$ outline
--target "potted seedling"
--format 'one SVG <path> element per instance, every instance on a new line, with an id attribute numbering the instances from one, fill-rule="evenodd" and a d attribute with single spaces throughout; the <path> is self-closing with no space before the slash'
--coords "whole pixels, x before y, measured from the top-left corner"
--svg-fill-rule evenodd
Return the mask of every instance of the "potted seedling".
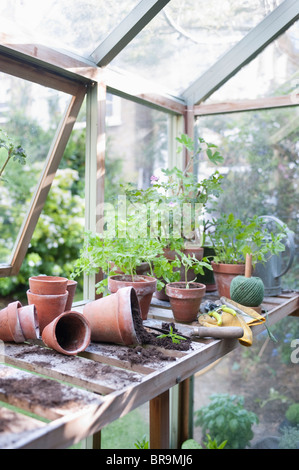
<path id="1" fill-rule="evenodd" d="M 182 152 L 183 148 L 187 150 L 190 156 L 187 165 L 184 169 L 180 169 L 176 166 L 170 169 L 161 169 L 161 176 L 151 176 L 151 187 L 144 189 L 137 189 L 131 184 L 121 186 L 128 200 L 133 205 L 143 205 L 149 207 L 148 220 L 149 230 L 155 232 L 155 236 L 164 244 L 164 256 L 172 261 L 181 251 L 188 255 L 195 255 L 199 261 L 203 258 L 202 236 L 201 229 L 201 217 L 208 201 L 218 196 L 221 190 L 220 184 L 222 177 L 217 170 L 207 178 L 198 178 L 193 172 L 193 168 L 205 154 L 209 161 L 216 165 L 222 162 L 223 158 L 214 144 L 206 142 L 203 138 L 198 138 L 195 143 L 188 135 L 183 134 L 175 139 L 179 144 L 178 153 Z"/>
<path id="2" fill-rule="evenodd" d="M 81 251 L 80 258 L 76 261 L 72 279 L 84 271 L 87 275 L 96 274 L 101 271 L 103 275 L 103 279 L 96 284 L 96 290 L 97 294 L 103 294 L 114 293 L 120 288 L 132 285 L 136 291 L 140 304 L 142 319 L 146 318 L 152 296 L 156 289 L 157 283 L 157 279 L 151 275 L 141 275 L 137 274 L 137 268 L 142 263 L 148 263 L 150 267 L 152 262 L 155 258 L 163 253 L 161 244 L 156 239 L 138 237 L 134 237 L 128 233 L 126 237 L 108 236 L 108 234 L 99 234 L 88 231 L 85 235 L 84 243 Z M 136 226 L 135 232 L 139 230 Z"/>
<path id="3" fill-rule="evenodd" d="M 198 314 L 201 301 L 206 291 L 206 286 L 203 284 L 188 280 L 188 271 L 192 269 L 195 275 L 203 273 L 203 268 L 212 269 L 210 264 L 205 259 L 199 260 L 193 255 L 181 253 L 180 262 L 184 269 L 184 281 L 170 283 L 166 285 L 166 294 L 168 295 L 175 320 L 179 322 L 189 323 L 196 320 Z"/>
<path id="4" fill-rule="evenodd" d="M 224 214 L 213 220 L 213 229 L 208 234 L 215 252 L 215 255 L 211 263 L 218 292 L 220 296 L 230 298 L 230 286 L 232 279 L 236 276 L 243 276 L 245 273 L 245 265 L 246 255 L 251 255 L 253 268 L 257 262 L 265 262 L 267 257 L 285 250 L 285 246 L 281 241 L 285 236 L 285 231 L 279 231 L 277 234 L 269 233 L 262 219 L 256 216 L 248 219 L 246 223 L 235 217 L 231 212 L 230 214 Z"/>

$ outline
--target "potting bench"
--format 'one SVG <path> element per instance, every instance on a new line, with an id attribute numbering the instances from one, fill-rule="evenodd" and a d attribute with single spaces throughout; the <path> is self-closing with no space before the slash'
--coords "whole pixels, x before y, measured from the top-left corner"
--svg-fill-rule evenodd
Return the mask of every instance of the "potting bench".
<path id="1" fill-rule="evenodd" d="M 127 347 L 109 344 L 91 343 L 87 350 L 78 356 L 65 356 L 44 347 L 41 341 L 26 344 L 0 343 L 0 400 L 17 408 L 0 406 L 0 448 L 34 448 L 66 448 L 90 436 L 95 449 L 100 446 L 100 430 L 106 425 L 146 402 L 150 402 L 150 449 L 169 449 L 169 391 L 178 384 L 177 422 L 179 431 L 176 444 L 172 442 L 173 447 L 180 447 L 180 443 L 188 437 L 189 417 L 189 393 L 190 377 L 234 349 L 239 345 L 238 340 L 230 340 L 200 339 L 192 342 L 192 348 L 187 352 L 169 351 L 163 350 L 164 356 L 158 360 L 149 360 L 144 364 L 130 363 Z M 263 304 L 268 312 L 268 325 L 274 324 L 286 316 L 299 314 L 299 295 L 293 291 L 276 297 L 265 299 Z M 171 309 L 163 303 L 155 300 L 150 309 L 149 318 L 153 321 L 173 321 Z M 254 336 L 264 329 L 264 325 L 252 326 Z M 22 411 L 33 413 L 34 417 L 22 413 Z"/>

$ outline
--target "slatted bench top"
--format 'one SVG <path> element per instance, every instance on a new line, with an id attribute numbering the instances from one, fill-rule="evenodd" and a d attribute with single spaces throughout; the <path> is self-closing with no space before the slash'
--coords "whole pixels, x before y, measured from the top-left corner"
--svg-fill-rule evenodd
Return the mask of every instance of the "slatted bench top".
<path id="1" fill-rule="evenodd" d="M 158 358 L 152 349 L 156 346 L 146 345 L 139 354 L 132 355 L 132 348 L 118 345 L 92 342 L 86 350 L 77 356 L 65 356 L 44 346 L 41 340 L 23 344 L 4 343 L 0 349 L 0 449 L 23 448 L 66 448 L 97 432 L 108 424 L 143 404 L 153 399 L 229 352 L 239 345 L 238 340 L 222 340 L 207 338 L 192 341 L 189 351 L 162 350 Z M 268 325 L 273 324 L 288 315 L 297 315 L 299 310 L 299 295 L 295 292 L 288 292 L 276 297 L 264 299 L 263 306 L 268 313 L 267 318 Z M 169 304 L 153 299 L 148 317 L 153 323 L 161 321 L 174 321 Z M 254 335 L 265 329 L 265 325 L 257 325 L 252 328 Z M 143 361 L 138 361 L 138 356 L 141 352 Z"/>

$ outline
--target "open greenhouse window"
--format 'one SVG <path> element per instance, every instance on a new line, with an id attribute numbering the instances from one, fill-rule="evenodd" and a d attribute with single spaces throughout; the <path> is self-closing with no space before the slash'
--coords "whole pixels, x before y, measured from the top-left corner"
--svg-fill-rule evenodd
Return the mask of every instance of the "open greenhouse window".
<path id="1" fill-rule="evenodd" d="M 2 145 L 0 156 L 1 177 L 0 230 L 1 247 L 0 254 L 0 277 L 12 276 L 18 273 L 30 242 L 35 227 L 44 204 L 76 117 L 80 109 L 86 91 L 85 87 L 69 85 L 72 90 L 77 90 L 77 95 L 71 96 L 67 93 L 34 83 L 30 82 L 19 77 L 1 73 L 1 111 Z M 9 155 L 11 142 L 16 150 L 19 144 L 24 151 L 21 158 L 11 158 L 7 161 Z M 13 71 L 16 76 L 19 72 L 18 64 Z M 58 79 L 54 78 L 56 88 Z"/>

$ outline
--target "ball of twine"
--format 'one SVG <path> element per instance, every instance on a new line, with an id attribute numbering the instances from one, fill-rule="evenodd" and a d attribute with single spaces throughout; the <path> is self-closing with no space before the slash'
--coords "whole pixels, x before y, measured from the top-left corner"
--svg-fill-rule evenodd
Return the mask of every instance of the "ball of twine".
<path id="1" fill-rule="evenodd" d="M 254 307 L 258 306 L 262 303 L 264 296 L 264 285 L 262 280 L 258 277 L 253 277 L 247 278 L 243 276 L 237 276 L 231 281 L 230 290 L 230 296 L 232 300 L 242 305 L 250 307 Z"/>

